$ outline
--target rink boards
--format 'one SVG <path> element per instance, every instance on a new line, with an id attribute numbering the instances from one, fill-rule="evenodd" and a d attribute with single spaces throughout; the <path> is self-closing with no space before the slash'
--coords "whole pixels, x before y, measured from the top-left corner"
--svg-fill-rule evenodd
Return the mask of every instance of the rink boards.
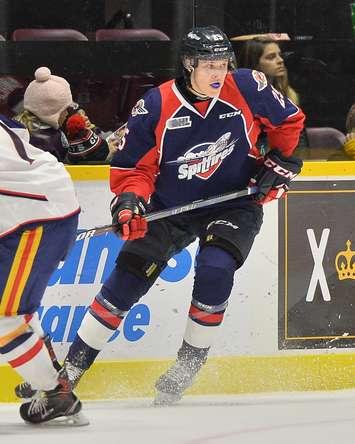
<path id="1" fill-rule="evenodd" d="M 224 322 L 209 361 L 191 392 L 199 394 L 218 394 L 302 390 L 328 390 L 355 387 L 354 373 L 355 357 L 355 265 L 352 271 L 355 255 L 354 215 L 355 211 L 355 162 L 307 162 L 301 176 L 284 202 L 265 205 L 264 224 L 248 260 L 236 276 L 234 288 Z M 82 380 L 78 392 L 85 398 L 110 398 L 152 395 L 155 380 L 174 357 L 183 335 L 193 282 L 194 255 L 197 247 L 196 242 L 172 259 L 152 289 L 131 311 L 94 366 Z M 55 349 L 60 359 L 64 357 L 90 302 L 111 270 L 122 243 L 111 233 L 93 238 L 77 241 L 70 255 L 52 276 L 39 312 L 43 327 L 52 334 Z M 83 230 L 111 222 L 108 206 L 112 196 L 108 187 L 108 166 L 72 166 L 67 168 L 74 179 L 82 209 L 79 226 Z M 19 380 L 10 367 L 3 365 L 0 369 L 0 401 L 14 401 L 13 387 Z"/>

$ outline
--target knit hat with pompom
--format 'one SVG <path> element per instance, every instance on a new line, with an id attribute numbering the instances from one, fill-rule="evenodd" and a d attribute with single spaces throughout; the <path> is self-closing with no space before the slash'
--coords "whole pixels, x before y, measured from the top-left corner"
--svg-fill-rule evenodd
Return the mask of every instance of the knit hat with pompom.
<path id="1" fill-rule="evenodd" d="M 96 161 L 104 161 L 109 153 L 109 149 L 106 140 L 102 138 L 92 130 L 86 126 L 86 122 L 83 116 L 79 114 L 74 114 L 67 119 L 64 129 L 64 133 L 66 134 L 69 144 L 67 156 L 71 163 L 85 160 Z"/>
<path id="2" fill-rule="evenodd" d="M 52 75 L 48 67 L 39 67 L 34 74 L 35 79 L 28 86 L 24 95 L 24 109 L 28 110 L 38 117 L 42 121 L 54 128 L 58 129 L 59 125 L 58 121 L 60 115 L 73 101 L 69 83 L 64 78 Z"/>

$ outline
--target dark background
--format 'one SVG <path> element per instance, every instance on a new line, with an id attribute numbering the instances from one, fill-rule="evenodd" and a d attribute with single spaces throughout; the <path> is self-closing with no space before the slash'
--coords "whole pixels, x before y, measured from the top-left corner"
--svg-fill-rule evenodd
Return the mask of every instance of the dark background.
<path id="1" fill-rule="evenodd" d="M 11 116 L 13 106 L 20 96 L 21 91 L 33 77 L 34 70 L 39 66 L 48 65 L 55 74 L 64 76 L 71 82 L 74 98 L 89 110 L 93 121 L 106 130 L 114 129 L 126 120 L 131 107 L 147 89 L 176 75 L 178 62 L 178 39 L 193 25 L 214 24 L 223 28 L 229 37 L 245 34 L 269 32 L 287 32 L 292 40 L 283 44 L 285 60 L 289 70 L 290 83 L 300 95 L 301 105 L 307 116 L 306 126 L 331 126 L 345 132 L 345 115 L 355 99 L 355 42 L 352 29 L 349 0 L 211 0 L 61 0 L 48 2 L 48 0 L 0 0 L 0 32 L 7 40 L 0 43 L 0 111 Z M 89 42 L 12 42 L 11 37 L 13 30 L 24 27 L 43 28 L 74 28 L 88 36 Z M 95 30 L 102 28 L 131 28 L 157 28 L 166 33 L 171 40 L 167 42 L 95 42 Z M 19 82 L 20 86 L 15 88 L 9 76 Z M 240 44 L 233 42 L 238 57 Z"/>

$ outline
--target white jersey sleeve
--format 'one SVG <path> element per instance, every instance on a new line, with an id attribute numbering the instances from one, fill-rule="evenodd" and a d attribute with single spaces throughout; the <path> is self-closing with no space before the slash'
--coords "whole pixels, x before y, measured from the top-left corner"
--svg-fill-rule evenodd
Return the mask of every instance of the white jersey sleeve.
<path id="1" fill-rule="evenodd" d="M 0 116 L 0 208 L 1 212 L 0 223 L 0 237 L 7 235 L 21 226 L 29 223 L 62 219 L 79 212 L 80 208 L 76 196 L 73 183 L 63 164 L 57 161 L 54 156 L 30 144 L 28 131 L 15 122 Z"/>

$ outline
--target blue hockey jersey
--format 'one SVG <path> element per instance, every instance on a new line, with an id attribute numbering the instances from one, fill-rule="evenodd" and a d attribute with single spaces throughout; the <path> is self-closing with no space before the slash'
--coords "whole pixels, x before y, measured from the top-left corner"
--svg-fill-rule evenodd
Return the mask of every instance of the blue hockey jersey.
<path id="1" fill-rule="evenodd" d="M 132 191 L 147 200 L 151 197 L 155 208 L 166 208 L 218 194 L 246 187 L 255 173 L 257 162 L 261 155 L 255 145 L 261 129 L 267 133 L 270 147 L 279 149 L 285 156 L 291 155 L 297 145 L 300 133 L 303 127 L 304 115 L 299 108 L 268 83 L 263 73 L 246 69 L 240 69 L 227 75 L 219 96 L 211 100 L 205 113 L 201 113 L 198 107 L 186 100 L 177 87 L 175 79 L 149 91 L 140 99 L 132 110 L 122 142 L 111 163 L 110 181 L 111 189 L 115 194 Z"/>

